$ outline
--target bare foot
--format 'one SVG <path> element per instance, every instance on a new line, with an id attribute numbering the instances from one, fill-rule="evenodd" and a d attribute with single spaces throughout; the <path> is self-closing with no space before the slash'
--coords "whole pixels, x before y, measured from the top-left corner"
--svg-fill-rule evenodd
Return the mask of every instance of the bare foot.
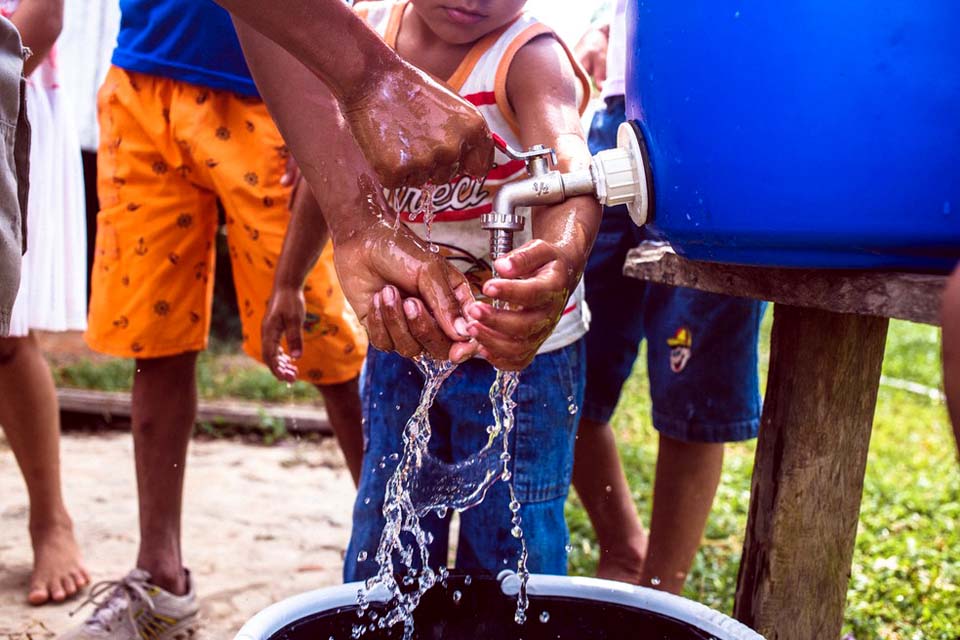
<path id="1" fill-rule="evenodd" d="M 82 565 L 79 549 L 75 539 L 71 523 L 67 520 L 66 524 L 56 524 L 44 527 L 30 527 L 34 553 L 34 567 L 29 587 L 28 601 L 31 605 L 38 606 L 51 601 L 59 603 L 75 595 L 90 582 L 89 575 Z"/>

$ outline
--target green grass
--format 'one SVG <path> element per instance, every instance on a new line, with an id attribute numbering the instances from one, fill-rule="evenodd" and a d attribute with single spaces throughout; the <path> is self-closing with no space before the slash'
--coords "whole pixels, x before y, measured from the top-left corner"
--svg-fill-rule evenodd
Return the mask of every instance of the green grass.
<path id="1" fill-rule="evenodd" d="M 199 395 L 203 398 L 215 398 L 230 397 L 252 401 L 278 403 L 299 402 L 313 402 L 319 395 L 316 389 L 310 384 L 299 382 L 289 386 L 276 380 L 265 367 L 223 345 L 216 345 L 198 356 L 197 375 Z M 135 365 L 133 360 L 110 359 L 93 362 L 84 360 L 52 368 L 57 385 L 111 391 L 129 390 L 132 386 Z"/>
<path id="2" fill-rule="evenodd" d="M 960 636 L 960 501 L 960 478 L 952 435 L 944 406 L 929 397 L 881 386 L 871 443 L 844 630 L 857 638 L 954 640 Z M 748 504 L 755 443 L 727 446 L 722 480 L 705 535 L 686 586 L 685 595 L 729 614 L 732 608 Z M 644 355 L 640 356 L 613 421 L 627 475 L 642 518 L 649 523 L 651 491 L 656 454 L 656 435 L 650 424 L 650 406 Z M 894 321 L 890 327 L 883 375 L 935 388 L 940 386 L 939 331 L 930 327 Z M 593 575 L 599 552 L 589 522 L 574 494 L 566 507 L 572 535 L 571 570 L 574 574 Z M 769 313 L 764 325 L 761 368 L 765 373 L 770 320 Z"/>

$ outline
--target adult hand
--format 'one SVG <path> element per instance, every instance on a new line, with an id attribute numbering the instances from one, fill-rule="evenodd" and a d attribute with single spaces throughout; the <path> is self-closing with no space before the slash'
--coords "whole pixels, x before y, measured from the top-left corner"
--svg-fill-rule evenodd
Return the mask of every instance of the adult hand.
<path id="1" fill-rule="evenodd" d="M 385 351 L 395 351 L 410 358 L 425 351 L 437 358 L 461 362 L 476 353 L 477 345 L 469 340 L 463 310 L 475 301 L 466 277 L 437 254 L 430 251 L 419 238 L 403 225 L 395 227 L 384 220 L 335 243 L 334 260 L 344 293 L 367 332 L 372 346 Z"/>
<path id="2" fill-rule="evenodd" d="M 574 48 L 574 52 L 580 63 L 591 78 L 598 89 L 602 89 L 604 83 L 606 79 L 606 59 L 609 35 L 609 25 L 605 25 L 598 28 L 592 28 L 585 33 Z"/>
<path id="3" fill-rule="evenodd" d="M 491 134 L 485 120 L 475 107 L 438 83 L 425 73 L 403 62 L 388 71 L 384 71 L 355 94 L 341 100 L 341 110 L 364 155 L 385 187 L 420 186 L 427 183 L 442 184 L 461 174 L 485 176 L 493 161 L 494 146 Z"/>
<path id="4" fill-rule="evenodd" d="M 521 370 L 531 363 L 542 343 L 549 337 L 564 311 L 569 296 L 579 279 L 580 268 L 572 264 L 557 246 L 535 238 L 496 261 L 495 266 L 501 277 L 488 280 L 483 287 L 484 294 L 507 305 L 499 308 L 485 302 L 475 302 L 468 307 L 467 311 L 472 320 L 467 327 L 468 334 L 479 342 L 479 354 L 502 370 Z"/>

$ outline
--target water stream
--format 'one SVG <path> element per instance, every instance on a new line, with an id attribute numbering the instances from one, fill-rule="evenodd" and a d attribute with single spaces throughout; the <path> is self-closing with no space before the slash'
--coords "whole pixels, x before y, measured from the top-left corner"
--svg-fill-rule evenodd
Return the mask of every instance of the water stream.
<path id="1" fill-rule="evenodd" d="M 425 379 L 418 407 L 406 423 L 402 437 L 403 451 L 399 456 L 397 467 L 387 483 L 383 508 L 385 523 L 375 558 L 379 572 L 367 581 L 358 594 L 360 622 L 354 626 L 353 638 L 359 638 L 368 630 L 404 623 L 404 639 L 411 639 L 413 631 L 413 613 L 425 592 L 446 578 L 446 570 L 435 571 L 430 567 L 428 550 L 429 536 L 421 526 L 420 518 L 434 510 L 441 518 L 450 509 L 462 511 L 481 503 L 488 489 L 499 479 L 509 484 L 511 532 L 520 541 L 521 549 L 517 567 L 521 586 L 515 618 L 519 624 L 526 620 L 527 599 L 526 588 L 528 573 L 526 569 L 527 549 L 521 525 L 520 506 L 514 491 L 510 469 L 509 435 L 514 425 L 514 393 L 519 380 L 519 373 L 498 371 L 489 393 L 493 409 L 493 424 L 488 427 L 488 439 L 483 448 L 466 459 L 455 463 L 447 463 L 431 455 L 428 448 L 432 430 L 429 418 L 429 411 L 443 383 L 456 368 L 454 364 L 422 355 L 414 360 Z M 370 610 L 368 599 L 374 590 L 388 602 L 387 610 L 380 616 Z"/>

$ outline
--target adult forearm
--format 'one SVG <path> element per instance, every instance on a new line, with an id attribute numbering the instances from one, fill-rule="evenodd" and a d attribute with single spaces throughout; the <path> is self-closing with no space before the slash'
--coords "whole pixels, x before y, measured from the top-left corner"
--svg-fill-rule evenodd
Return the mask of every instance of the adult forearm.
<path id="1" fill-rule="evenodd" d="M 327 87 L 288 51 L 239 20 L 234 21 L 253 77 L 262 91 L 267 105 L 298 163 L 301 172 L 310 185 L 334 241 L 357 232 L 379 221 L 380 212 L 369 207 L 369 198 L 378 197 L 379 185 L 339 111 L 336 100 Z"/>
<path id="2" fill-rule="evenodd" d="M 401 66 L 400 58 L 352 10 L 343 0 L 231 0 L 215 0 L 235 16 L 284 48 L 324 82 L 341 102 L 349 102 L 354 96 L 367 90 L 369 83 L 382 75 L 381 71 Z"/>

